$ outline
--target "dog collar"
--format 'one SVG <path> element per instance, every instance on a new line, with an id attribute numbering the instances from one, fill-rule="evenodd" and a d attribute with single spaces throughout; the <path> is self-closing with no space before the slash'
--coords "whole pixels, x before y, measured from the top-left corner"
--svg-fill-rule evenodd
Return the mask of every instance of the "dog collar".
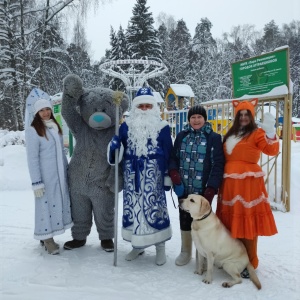
<path id="1" fill-rule="evenodd" d="M 200 221 L 205 219 L 211 214 L 212 210 L 212 207 L 209 212 L 201 218 L 199 219 L 194 220 L 196 221 Z"/>

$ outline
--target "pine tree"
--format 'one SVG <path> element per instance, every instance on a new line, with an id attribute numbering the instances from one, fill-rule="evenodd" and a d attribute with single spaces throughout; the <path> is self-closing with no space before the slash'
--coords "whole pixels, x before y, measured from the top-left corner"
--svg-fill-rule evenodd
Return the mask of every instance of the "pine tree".
<path id="1" fill-rule="evenodd" d="M 110 43 L 112 47 L 111 49 L 110 58 L 112 60 L 121 60 L 128 59 L 130 58 L 130 54 L 128 49 L 128 45 L 123 28 L 120 26 L 118 31 L 116 35 L 115 31 L 111 27 L 111 39 Z"/>
<path id="2" fill-rule="evenodd" d="M 212 52 L 212 48 L 215 47 L 216 43 L 212 36 L 211 30 L 212 26 L 212 23 L 206 18 L 202 18 L 200 22 L 201 23 L 198 23 L 195 30 L 195 34 L 193 38 L 193 51 L 197 53 L 201 56 L 208 55 L 211 50 Z"/>
<path id="3" fill-rule="evenodd" d="M 280 35 L 279 27 L 278 26 L 273 19 L 272 21 L 266 24 L 263 29 L 264 33 L 261 39 L 258 39 L 256 43 L 256 51 L 260 54 L 264 52 L 269 52 L 282 45 L 283 41 Z"/>
<path id="4" fill-rule="evenodd" d="M 283 41 L 283 45 L 289 45 L 290 61 L 290 69 L 291 79 L 293 83 L 293 103 L 292 101 L 293 109 L 293 116 L 300 118 L 300 50 L 299 52 L 300 46 L 300 21 L 293 21 L 289 24 L 284 24 L 281 34 Z"/>
<path id="5" fill-rule="evenodd" d="M 149 8 L 150 7 L 146 7 L 146 0 L 138 0 L 133 9 L 133 15 L 130 19 L 126 34 L 126 38 L 128 43 L 128 47 L 131 54 L 131 58 L 140 59 L 152 59 L 156 60 L 161 61 L 161 46 L 158 38 L 157 31 L 153 28 L 154 21 L 151 12 L 148 12 Z"/>
<path id="6" fill-rule="evenodd" d="M 213 38 L 211 33 L 212 23 L 206 18 L 202 18 L 196 27 L 195 34 L 193 38 L 193 42 L 191 54 L 190 59 L 190 65 L 188 73 L 188 82 L 195 92 L 199 97 L 198 99 L 202 102 L 210 99 L 214 90 L 214 63 L 215 63 L 212 59 L 213 55 L 216 49 L 216 42 Z"/>
<path id="7" fill-rule="evenodd" d="M 175 30 L 171 30 L 170 34 L 169 49 L 169 53 L 165 56 L 166 62 L 167 68 L 168 66 L 168 71 L 170 83 L 186 83 L 186 78 L 189 68 L 190 64 L 191 44 L 191 36 L 185 22 L 182 20 L 178 20 Z"/>

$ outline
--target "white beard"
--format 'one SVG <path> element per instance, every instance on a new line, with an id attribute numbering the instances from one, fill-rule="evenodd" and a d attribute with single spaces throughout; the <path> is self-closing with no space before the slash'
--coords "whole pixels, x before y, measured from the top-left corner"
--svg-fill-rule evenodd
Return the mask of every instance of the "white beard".
<path id="1" fill-rule="evenodd" d="M 128 128 L 128 145 L 133 151 L 135 148 L 136 155 L 139 157 L 143 155 L 147 157 L 148 151 L 147 144 L 149 138 L 154 148 L 157 146 L 157 138 L 160 131 L 162 127 L 160 116 L 160 112 L 158 107 L 154 107 L 150 109 L 144 111 L 139 109 L 135 107 L 132 107 L 130 114 L 126 121 Z"/>

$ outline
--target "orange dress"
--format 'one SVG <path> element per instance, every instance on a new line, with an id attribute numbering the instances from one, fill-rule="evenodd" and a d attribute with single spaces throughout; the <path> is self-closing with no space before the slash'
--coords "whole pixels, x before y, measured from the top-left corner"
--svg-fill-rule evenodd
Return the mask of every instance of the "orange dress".
<path id="1" fill-rule="evenodd" d="M 270 236 L 276 234 L 277 230 L 275 222 L 268 199 L 268 195 L 264 183 L 264 173 L 258 163 L 261 152 L 267 155 L 274 156 L 278 154 L 279 150 L 279 139 L 273 140 L 266 138 L 265 132 L 261 129 L 257 129 L 247 137 L 239 140 L 229 137 L 224 144 L 225 166 L 222 185 L 218 197 L 217 209 L 216 214 L 231 233 L 232 238 L 243 238 L 251 240 L 258 236 Z"/>

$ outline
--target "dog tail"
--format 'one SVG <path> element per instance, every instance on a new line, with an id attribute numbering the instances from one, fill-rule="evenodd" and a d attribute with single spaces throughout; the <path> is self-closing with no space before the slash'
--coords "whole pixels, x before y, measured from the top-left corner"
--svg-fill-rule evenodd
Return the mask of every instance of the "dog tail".
<path id="1" fill-rule="evenodd" d="M 259 291 L 261 288 L 261 284 L 253 267 L 251 263 L 249 262 L 247 266 L 247 269 L 249 273 L 251 281 L 252 281 Z"/>

